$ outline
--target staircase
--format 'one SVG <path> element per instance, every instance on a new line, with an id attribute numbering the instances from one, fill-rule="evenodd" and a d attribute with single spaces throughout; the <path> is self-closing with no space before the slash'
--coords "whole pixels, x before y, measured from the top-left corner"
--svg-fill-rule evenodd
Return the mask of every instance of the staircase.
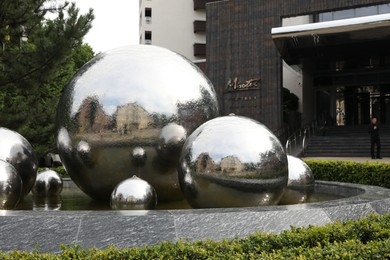
<path id="1" fill-rule="evenodd" d="M 333 127 L 327 127 L 325 134 L 322 136 L 312 136 L 305 151 L 305 157 L 370 157 L 370 137 L 368 133 L 368 126 L 335 126 Z M 382 125 L 380 129 L 381 147 L 381 157 L 390 157 L 390 126 Z"/>

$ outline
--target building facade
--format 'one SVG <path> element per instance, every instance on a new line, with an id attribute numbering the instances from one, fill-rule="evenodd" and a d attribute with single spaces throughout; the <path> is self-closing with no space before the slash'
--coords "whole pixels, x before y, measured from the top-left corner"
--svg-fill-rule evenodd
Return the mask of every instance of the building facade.
<path id="1" fill-rule="evenodd" d="M 339 124 L 366 124 L 371 116 L 377 116 L 382 123 L 390 124 L 390 42 L 389 9 L 389 1 L 369 0 L 341 0 L 337 1 L 321 0 L 277 0 L 269 1 L 247 0 L 231 0 L 215 2 L 207 4 L 207 74 L 213 83 L 219 96 L 224 114 L 234 113 L 253 118 L 262 122 L 274 131 L 279 129 L 283 126 L 282 109 L 283 74 L 292 75 L 289 84 L 293 85 L 301 100 L 302 117 L 307 122 L 317 119 Z M 283 66 L 284 62 L 290 66 Z"/>
<path id="2" fill-rule="evenodd" d="M 195 63 L 199 63 L 204 62 L 206 55 L 206 3 L 214 1 L 198 0 L 140 0 L 140 19 L 139 40 L 140 44 L 150 44 L 163 47 L 179 53 Z"/>

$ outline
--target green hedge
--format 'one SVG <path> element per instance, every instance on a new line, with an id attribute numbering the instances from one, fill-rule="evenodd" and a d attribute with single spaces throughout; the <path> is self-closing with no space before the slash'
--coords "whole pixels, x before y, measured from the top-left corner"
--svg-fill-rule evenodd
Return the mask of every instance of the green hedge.
<path id="1" fill-rule="evenodd" d="M 225 240 L 221 242 L 210 241 L 188 242 L 190 241 L 165 242 L 152 246 L 147 246 L 139 248 L 122 248 L 110 247 L 104 250 L 93 249 L 84 249 L 76 245 L 68 246 L 61 246 L 62 252 L 57 255 L 51 254 L 42 254 L 35 252 L 30 253 L 15 251 L 8 254 L 0 252 L 0 259 L 298 259 L 386 259 L 390 257 L 390 214 L 385 215 L 375 215 L 356 221 L 338 222 L 322 226 L 311 226 L 307 228 L 292 228 L 279 234 L 267 234 L 259 232 L 242 239 Z"/>
<path id="2" fill-rule="evenodd" d="M 390 188 L 390 164 L 386 163 L 372 162 L 356 162 L 348 161 L 326 160 L 317 160 L 311 159 L 305 161 L 311 169 L 316 180 L 334 181 L 354 183 L 379 186 Z"/>

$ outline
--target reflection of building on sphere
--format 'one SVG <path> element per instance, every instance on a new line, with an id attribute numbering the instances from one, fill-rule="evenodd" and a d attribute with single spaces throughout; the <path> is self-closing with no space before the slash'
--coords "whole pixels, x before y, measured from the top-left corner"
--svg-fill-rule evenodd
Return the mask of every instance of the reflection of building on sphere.
<path id="1" fill-rule="evenodd" d="M 150 184 L 143 180 L 135 176 L 125 180 L 118 184 L 113 191 L 111 197 L 111 208 L 118 210 L 147 210 L 154 209 L 157 204 L 157 195 L 155 190 Z"/>
<path id="2" fill-rule="evenodd" d="M 37 176 L 36 181 L 33 187 L 32 192 L 34 195 L 39 196 L 47 196 L 45 197 L 55 196 L 59 195 L 61 192 L 63 187 L 63 183 L 62 179 L 57 172 L 52 170 L 47 169 L 43 171 L 38 173 Z"/>
<path id="3" fill-rule="evenodd" d="M 135 103 L 130 103 L 117 108 L 117 131 L 123 134 L 128 134 L 129 131 L 146 129 L 150 125 L 151 121 L 150 116 L 145 109 Z"/>
<path id="4" fill-rule="evenodd" d="M 34 151 L 31 145 L 23 136 L 16 132 L 5 128 L 0 128 L 0 160 L 4 160 L 14 166 L 19 175 L 21 179 L 23 184 L 22 191 L 23 196 L 25 196 L 29 193 L 35 182 L 37 171 L 38 164 L 36 156 Z"/>
<path id="5" fill-rule="evenodd" d="M 288 155 L 288 165 L 289 177 L 287 187 L 281 200 L 280 204 L 294 204 L 303 203 L 307 202 L 310 198 L 314 191 L 315 181 L 314 177 L 310 168 L 304 161 L 294 156 Z"/>
<path id="6" fill-rule="evenodd" d="M 288 180 L 288 172 L 287 157 L 283 147 L 277 138 L 270 130 L 260 123 L 248 118 L 231 115 L 210 120 L 199 127 L 188 137 L 183 149 L 179 165 L 179 180 L 182 191 L 190 204 L 195 208 L 224 207 L 234 207 L 268 205 L 278 204 Z"/>
<path id="7" fill-rule="evenodd" d="M 244 169 L 244 164 L 235 156 L 226 156 L 221 160 L 221 164 L 220 162 L 222 172 L 228 173 L 234 175 L 235 173 L 240 174 Z"/>
<path id="8" fill-rule="evenodd" d="M 110 124 L 110 117 L 106 115 L 101 104 L 99 102 L 95 96 L 89 96 L 83 100 L 79 110 L 77 118 L 78 118 L 78 123 L 80 127 L 80 133 L 92 132 L 96 132 Z M 93 120 L 91 120 L 91 115 L 93 115 Z"/>
<path id="9" fill-rule="evenodd" d="M 218 165 L 216 165 L 208 153 L 201 153 L 198 157 L 196 161 L 196 165 L 197 173 L 200 174 L 206 174 L 214 171 L 217 170 Z M 187 167 L 188 169 L 188 166 Z"/>
<path id="10" fill-rule="evenodd" d="M 177 164 L 179 160 L 181 149 L 187 135 L 204 122 L 219 116 L 219 107 L 214 89 L 210 82 L 196 66 L 180 55 L 157 46 L 135 45 L 115 49 L 98 55 L 81 68 L 64 91 L 57 110 L 57 144 L 61 160 L 72 180 L 89 196 L 98 200 L 109 200 L 112 191 L 118 183 L 130 177 L 130 173 L 142 173 L 141 177 L 153 186 L 158 194 L 159 200 L 166 201 L 179 200 L 183 198 L 178 181 Z M 142 149 L 147 158 L 140 153 Z"/>
<path id="11" fill-rule="evenodd" d="M 22 181 L 16 169 L 10 164 L 0 159 L 0 209 L 11 209 L 15 208 L 22 197 Z"/>

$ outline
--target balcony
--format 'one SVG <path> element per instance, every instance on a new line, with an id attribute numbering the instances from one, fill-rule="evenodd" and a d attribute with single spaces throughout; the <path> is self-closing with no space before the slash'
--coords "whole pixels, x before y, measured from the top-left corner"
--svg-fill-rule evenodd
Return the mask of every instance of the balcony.
<path id="1" fill-rule="evenodd" d="M 194 46 L 194 56 L 197 57 L 205 57 L 206 55 L 206 44 L 204 43 L 196 43 L 192 46 Z"/>
<path id="2" fill-rule="evenodd" d="M 205 33 L 206 31 L 206 21 L 204 21 L 196 20 L 196 22 L 195 20 L 193 24 L 194 26 L 194 33 Z"/>
<path id="3" fill-rule="evenodd" d="M 206 8 L 206 4 L 210 2 L 214 2 L 219 1 L 221 0 L 194 0 L 194 10 L 205 10 Z"/>

